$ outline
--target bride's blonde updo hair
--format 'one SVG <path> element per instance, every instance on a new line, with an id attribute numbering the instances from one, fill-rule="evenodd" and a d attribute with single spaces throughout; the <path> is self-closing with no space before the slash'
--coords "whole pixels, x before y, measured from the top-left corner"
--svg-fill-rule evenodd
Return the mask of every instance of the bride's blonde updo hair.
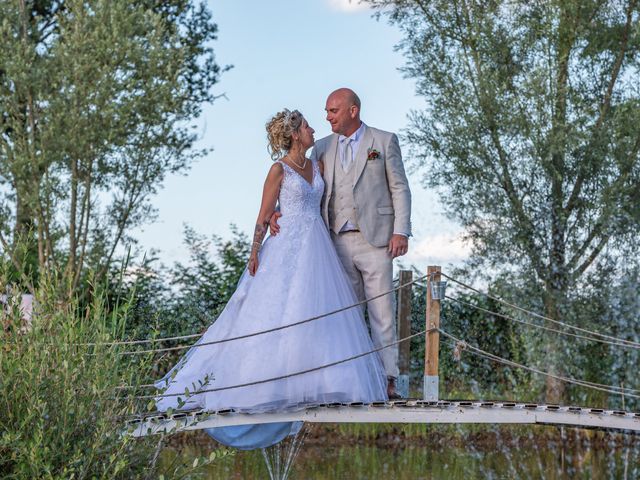
<path id="1" fill-rule="evenodd" d="M 286 109 L 277 113 L 266 125 L 269 145 L 268 146 L 269 153 L 273 160 L 277 160 L 283 157 L 289 151 L 292 146 L 292 137 L 293 133 L 299 130 L 303 120 L 303 115 L 297 110 L 292 111 Z"/>

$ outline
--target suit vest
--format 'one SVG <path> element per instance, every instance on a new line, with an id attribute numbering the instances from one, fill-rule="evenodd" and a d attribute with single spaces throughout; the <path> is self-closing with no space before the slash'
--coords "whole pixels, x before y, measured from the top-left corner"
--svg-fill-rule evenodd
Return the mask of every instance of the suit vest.
<path id="1" fill-rule="evenodd" d="M 358 228 L 357 217 L 353 192 L 355 172 L 355 159 L 349 167 L 348 171 L 344 171 L 339 161 L 334 169 L 333 190 L 329 203 L 328 208 L 330 227 L 337 235 L 348 220 Z"/>

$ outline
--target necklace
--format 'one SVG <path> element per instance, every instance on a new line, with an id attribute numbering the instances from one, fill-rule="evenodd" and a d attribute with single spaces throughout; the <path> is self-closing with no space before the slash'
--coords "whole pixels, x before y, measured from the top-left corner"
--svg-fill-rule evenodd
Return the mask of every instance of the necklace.
<path id="1" fill-rule="evenodd" d="M 290 159 L 293 164 L 301 170 L 304 170 L 306 166 L 307 162 L 307 159 L 305 155 L 304 160 L 304 161 L 302 165 L 299 165 L 290 155 Z"/>

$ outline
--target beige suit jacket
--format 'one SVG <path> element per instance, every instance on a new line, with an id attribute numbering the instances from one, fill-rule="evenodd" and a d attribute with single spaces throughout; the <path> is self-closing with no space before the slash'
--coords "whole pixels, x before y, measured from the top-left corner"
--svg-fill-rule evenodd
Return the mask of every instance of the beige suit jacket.
<path id="1" fill-rule="evenodd" d="M 411 236 L 410 212 L 411 208 L 411 195 L 403 164 L 397 135 L 366 126 L 354 162 L 355 172 L 353 190 L 358 225 L 365 239 L 372 245 L 378 247 L 387 246 L 393 233 L 403 233 Z M 312 160 L 321 160 L 324 164 L 324 172 L 325 190 L 321 206 L 323 219 L 329 226 L 329 200 L 333 192 L 334 169 L 341 163 L 338 148 L 339 134 L 332 134 L 319 140 L 315 144 L 311 154 Z M 373 148 L 379 152 L 378 158 L 367 160 L 368 154 Z"/>

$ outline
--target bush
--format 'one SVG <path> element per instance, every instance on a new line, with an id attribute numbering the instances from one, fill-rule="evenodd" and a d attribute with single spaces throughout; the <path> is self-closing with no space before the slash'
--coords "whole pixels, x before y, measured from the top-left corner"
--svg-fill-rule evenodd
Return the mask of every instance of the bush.
<path id="1" fill-rule="evenodd" d="M 454 352 L 455 348 L 451 340 L 441 334 L 439 356 L 440 392 L 441 398 L 516 398 L 521 392 L 517 390 L 519 385 L 526 386 L 525 390 L 531 386 L 531 378 L 528 373 L 497 364 L 488 359 L 480 358 L 465 350 L 460 350 L 460 356 Z M 464 305 L 448 300 L 442 302 L 441 319 L 441 329 L 475 346 L 504 358 L 521 363 L 526 363 L 526 348 L 524 340 L 516 326 L 510 322 Z M 411 354 L 410 379 L 412 387 L 417 391 L 421 391 L 424 371 L 425 339 L 422 335 L 411 340 Z M 425 330 L 426 291 L 422 288 L 413 288 L 412 293 L 412 332 Z M 461 293 L 452 295 L 463 301 L 500 314 L 505 313 L 499 304 L 481 295 Z"/>
<path id="2" fill-rule="evenodd" d="M 117 301 L 111 309 L 107 307 L 99 288 L 94 288 L 90 300 L 80 303 L 78 298 L 63 300 L 56 294 L 61 290 L 43 280 L 35 293 L 36 306 L 31 329 L 24 331 L 19 311 L 5 309 L 0 356 L 0 478 L 156 478 L 162 474 L 167 478 L 182 477 L 192 471 L 194 465 L 200 468 L 214 459 L 201 459 L 187 466 L 173 464 L 170 472 L 160 472 L 155 464 L 165 437 L 133 438 L 123 434 L 125 417 L 145 411 L 147 402 L 131 397 L 136 393 L 151 393 L 138 387 L 151 377 L 151 357 L 134 357 L 118 355 L 123 346 L 94 345 L 123 339 L 131 300 Z M 139 386 L 133 390 L 117 388 L 124 385 Z M 5 283 L 0 280 L 0 289 L 6 289 Z"/>

